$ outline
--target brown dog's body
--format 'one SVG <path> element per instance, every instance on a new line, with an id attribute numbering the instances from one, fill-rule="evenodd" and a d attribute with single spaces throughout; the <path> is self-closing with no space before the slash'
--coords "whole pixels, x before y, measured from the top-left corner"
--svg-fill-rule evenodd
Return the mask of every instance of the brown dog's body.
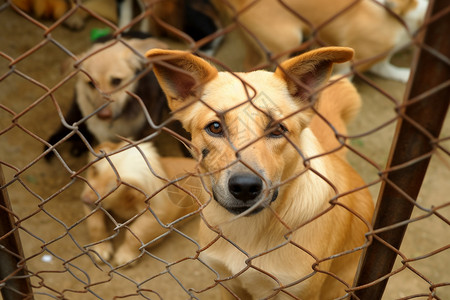
<path id="1" fill-rule="evenodd" d="M 163 227 L 159 222 L 167 225 L 198 208 L 198 204 L 185 192 L 175 186 L 167 187 L 169 180 L 186 176 L 190 173 L 195 172 L 196 163 L 193 159 L 171 157 L 163 158 L 159 156 L 151 143 L 145 143 L 138 146 L 142 153 L 134 147 L 108 156 L 112 166 L 105 157 L 88 168 L 87 181 L 81 197 L 86 206 L 87 224 L 92 243 L 96 243 L 92 248 L 105 260 L 110 260 L 119 265 L 130 262 L 140 254 L 139 249 L 142 245 L 151 241 L 169 230 Z M 113 213 L 113 215 L 123 220 L 131 220 L 127 227 L 123 243 L 114 252 L 112 243 L 109 237 L 113 235 L 107 230 L 106 222 L 107 216 L 98 206 Z M 115 152 L 124 147 L 126 143 L 103 143 L 96 148 L 109 154 Z M 200 181 L 189 176 L 182 180 L 175 182 L 184 188 L 191 189 L 197 184 L 197 188 L 201 188 Z M 157 216 L 157 220 L 148 208 Z M 101 243 L 97 242 L 108 239 Z"/>
<path id="2" fill-rule="evenodd" d="M 260 71 L 232 74 L 218 71 L 202 59 L 180 51 L 153 50 L 146 54 L 155 62 L 154 71 L 167 96 L 170 107 L 192 136 L 192 145 L 202 154 L 201 163 L 210 176 L 213 198 L 203 210 L 204 220 L 200 229 L 200 244 L 206 247 L 201 254 L 219 275 L 221 282 L 230 291 L 224 291 L 224 297 L 232 298 L 230 290 L 241 299 L 260 299 L 273 296 L 281 298 L 289 293 L 302 299 L 330 299 L 345 295 L 345 287 L 351 286 L 360 254 L 356 249 L 364 244 L 373 210 L 372 199 L 362 180 L 345 160 L 345 150 L 328 124 L 315 114 L 312 108 L 317 89 L 327 80 L 333 63 L 351 60 L 353 52 L 347 48 L 322 48 L 289 60 L 281 64 L 275 73 Z M 337 132 L 346 135 L 345 123 L 359 110 L 360 100 L 355 88 L 344 78 L 325 89 L 318 100 L 318 112 L 333 125 Z"/>
<path id="3" fill-rule="evenodd" d="M 239 13 L 238 21 L 246 28 L 241 31 L 247 46 L 246 63 L 248 67 L 262 64 L 263 54 L 257 55 L 261 50 L 254 38 L 263 44 L 272 54 L 276 55 L 293 51 L 303 42 L 303 38 L 314 33 L 320 41 L 321 45 L 332 46 L 344 46 L 353 48 L 355 52 L 354 60 L 359 71 L 370 70 L 384 77 L 405 82 L 409 76 L 409 68 L 401 68 L 391 65 L 389 61 L 392 55 L 411 41 L 410 34 L 416 31 L 423 21 L 427 5 L 427 0 L 390 0 L 386 1 L 406 24 L 407 28 L 395 17 L 380 4 L 375 1 L 369 0 L 356 1 L 352 0 L 289 0 L 285 1 L 265 0 L 255 2 L 250 0 L 233 0 L 229 1 L 215 0 L 216 6 L 229 18 Z M 247 30 L 252 33 L 252 37 L 246 34 Z"/>
<path id="4" fill-rule="evenodd" d="M 270 210 L 266 209 L 254 216 L 239 218 L 230 223 L 230 216 L 226 214 L 217 202 L 211 202 L 203 211 L 209 226 L 218 226 L 223 236 L 237 244 L 246 254 L 237 249 L 226 240 L 220 239 L 204 252 L 214 269 L 220 273 L 222 278 L 235 275 L 248 268 L 244 273 L 229 283 L 229 287 L 242 299 L 261 299 L 275 294 L 279 284 L 268 276 L 247 266 L 246 260 L 276 248 L 274 251 L 252 260 L 252 264 L 276 277 L 284 285 L 294 282 L 313 273 L 312 267 L 317 260 L 294 245 L 299 245 L 321 260 L 364 244 L 363 234 L 368 228 L 344 208 L 336 207 L 323 216 L 307 225 L 297 228 L 304 222 L 330 207 L 329 202 L 335 195 L 333 189 L 319 177 L 312 174 L 304 174 L 282 187 L 277 199 L 271 204 L 283 222 L 276 218 Z M 335 185 L 340 194 L 365 185 L 351 167 L 342 158 L 344 151 L 311 161 L 313 168 Z M 319 102 L 319 111 L 341 134 L 345 134 L 344 121 L 338 113 L 344 113 L 345 108 L 333 103 L 341 94 L 350 100 L 350 105 L 359 104 L 351 102 L 357 99 L 357 95 L 348 82 L 339 82 L 323 92 Z M 312 278 L 285 290 L 303 299 L 334 299 L 344 294 L 345 286 L 331 277 L 318 273 Z M 300 149 L 311 148 L 305 155 L 309 157 L 337 149 L 340 145 L 329 126 L 318 117 L 314 117 L 310 127 L 322 146 L 301 144 Z M 337 259 L 321 262 L 317 268 L 335 275 L 351 286 L 360 253 L 356 252 Z M 354 209 L 363 215 L 366 221 L 370 221 L 372 208 L 370 198 L 367 191 L 362 191 L 340 199 L 339 203 Z M 217 234 L 202 223 L 200 237 L 203 246 L 217 238 Z M 299 174 L 303 161 L 298 157 L 292 164 L 297 166 L 295 172 Z M 262 165 L 274 156 L 262 155 L 257 162 Z M 289 164 L 289 159 L 285 158 L 285 162 L 271 162 L 276 166 Z M 279 293 L 276 299 L 283 299 L 283 293 Z M 308 143 L 314 143 L 314 139 L 310 135 Z M 282 247 L 276 250 L 277 246 L 287 244 Z"/>

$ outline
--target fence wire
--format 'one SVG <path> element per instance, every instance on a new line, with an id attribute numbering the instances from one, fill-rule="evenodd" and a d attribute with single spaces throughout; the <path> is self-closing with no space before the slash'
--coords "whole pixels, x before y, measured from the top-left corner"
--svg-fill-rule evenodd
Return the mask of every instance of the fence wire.
<path id="1" fill-rule="evenodd" d="M 2 299 L 223 299 L 261 299 L 446 299 L 450 298 L 449 189 L 450 168 L 448 103 L 450 98 L 450 48 L 448 44 L 450 5 L 444 1 L 371 0 L 319 1 L 261 1 L 194 0 L 128 1 L 89 0 L 81 1 L 30 1 L 6 0 L 0 6 L 0 168 L 1 189 L 0 218 L 0 287 Z M 311 81 L 293 78 L 283 60 L 319 47 L 336 45 L 355 48 L 353 64 L 336 65 L 337 75 L 325 86 L 311 88 Z M 258 202 L 230 213 L 218 206 L 220 176 L 236 169 L 263 187 L 261 193 L 274 198 L 273 204 Z M 263 114 L 264 108 L 277 106 L 273 92 L 259 89 L 273 86 L 273 81 L 257 84 L 240 71 L 277 69 L 292 88 L 320 101 L 295 106 L 287 116 L 279 111 Z M 316 177 L 314 183 L 331 193 L 322 209 L 309 211 L 306 204 L 294 220 L 288 218 L 293 212 L 278 210 L 280 194 L 304 178 Z M 149 48 L 180 49 L 196 55 L 191 61 L 204 60 L 225 72 L 224 79 L 212 89 L 195 74 L 195 65 L 181 70 L 173 55 L 145 56 Z M 320 104 L 325 95 L 337 95 L 346 87 L 358 107 L 358 98 L 347 80 L 351 80 L 361 98 L 361 110 L 346 130 Z M 297 138 L 289 135 L 293 118 L 304 127 L 309 114 L 326 130 L 315 135 L 333 136 L 332 146 L 312 155 L 309 149 L 298 149 Z M 357 244 L 333 250 L 334 240 L 343 221 L 335 220 L 336 227 L 318 230 L 337 210 L 365 233 Z M 335 187 L 340 175 L 333 175 L 318 162 L 337 156 L 345 157 L 366 183 L 352 182 L 345 191 Z M 212 117 L 205 129 L 210 137 L 221 137 L 221 142 L 205 143 L 196 132 L 186 133 L 175 119 L 190 119 L 186 128 Z M 219 103 L 204 99 L 203 89 L 222 91 L 226 82 L 244 102 L 236 104 L 231 97 Z M 365 211 L 355 211 L 346 197 L 364 198 L 367 191 L 374 200 L 374 219 Z M 168 97 L 172 114 L 153 72 L 153 67 L 160 79 L 175 72 L 178 85 L 161 85 L 169 92 L 178 93 L 179 100 Z M 352 264 L 348 258 L 362 255 L 355 278 L 328 268 L 332 264 Z M 304 236 L 326 231 L 328 251 L 315 249 Z M 289 161 L 280 173 L 298 164 L 302 170 L 273 181 L 269 173 L 283 165 L 283 159 Z M 418 24 L 404 12 L 428 4 L 428 12 Z M 262 143 L 286 142 L 286 146 L 261 155 Z M 261 220 L 261 216 L 269 217 L 272 227 L 262 229 L 248 220 Z M 390 54 L 394 47 L 393 64 L 374 64 Z M 406 40 L 402 45 L 392 45 L 395 35 L 398 30 Z M 183 106 L 176 103 L 186 96 L 196 100 Z M 325 287 L 320 292 L 315 283 L 323 280 Z M 339 297 L 328 295 L 338 286 Z M 316 189 L 303 187 L 299 195 Z M 261 166 L 252 164 L 260 155 Z M 275 239 L 260 247 L 269 236 Z M 227 272 L 221 268 L 222 263 L 231 269 Z"/>

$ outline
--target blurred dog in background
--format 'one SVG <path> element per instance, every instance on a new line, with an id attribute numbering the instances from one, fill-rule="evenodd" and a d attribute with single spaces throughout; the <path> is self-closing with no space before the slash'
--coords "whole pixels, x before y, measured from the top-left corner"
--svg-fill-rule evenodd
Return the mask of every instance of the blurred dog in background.
<path id="1" fill-rule="evenodd" d="M 142 53 L 153 48 L 167 48 L 166 44 L 154 38 L 141 34 L 128 33 L 123 35 L 123 42 L 104 37 L 99 40 L 86 52 L 78 56 L 82 60 L 75 87 L 75 94 L 71 109 L 65 117 L 66 123 L 70 125 L 81 120 L 87 118 L 79 127 L 80 132 L 85 135 L 88 142 L 99 143 L 107 141 L 118 142 L 120 136 L 137 140 L 143 138 L 153 131 L 151 126 L 146 116 L 147 111 L 153 122 L 157 125 L 161 124 L 168 115 L 168 108 L 162 91 L 151 69 L 146 67 L 146 58 L 135 53 Z M 78 156 L 88 149 L 85 144 L 76 134 L 71 137 L 72 147 L 71 151 L 73 155 Z M 72 131 L 72 130 L 63 125 L 49 138 L 48 142 L 54 145 Z M 177 122 L 171 122 L 168 127 L 186 137 L 188 136 Z M 185 155 L 190 155 L 186 150 Z M 142 100 L 143 107 L 139 100 Z M 45 157 L 50 158 L 51 154 Z"/>
<path id="2" fill-rule="evenodd" d="M 166 232 L 170 231 L 171 226 L 179 225 L 178 219 L 198 209 L 200 205 L 202 186 L 200 179 L 189 175 L 196 172 L 197 162 L 192 159 L 177 157 L 160 157 L 151 142 L 139 144 L 123 150 L 128 144 L 124 142 L 115 144 L 107 142 L 96 147 L 96 153 L 102 152 L 108 155 L 108 159 L 102 158 L 98 160 L 91 153 L 91 161 L 96 161 L 88 168 L 86 182 L 81 197 L 85 205 L 86 220 L 90 239 L 93 244 L 92 249 L 100 256 L 95 258 L 99 261 L 110 261 L 117 265 L 121 265 L 133 261 L 140 253 L 140 247 L 152 241 L 151 246 L 156 245 Z M 122 227 L 125 233 L 123 242 L 114 249 L 113 240 L 114 234 L 108 230 L 109 215 L 106 211 L 110 213 L 122 223 L 127 225 Z"/>
<path id="3" fill-rule="evenodd" d="M 260 42 L 273 57 L 279 56 L 280 62 L 290 53 L 302 50 L 300 46 L 308 37 L 317 38 L 315 42 L 321 46 L 346 46 L 355 49 L 354 67 L 361 72 L 369 70 L 385 78 L 406 82 L 409 77 L 410 69 L 393 66 L 390 62 L 392 55 L 411 43 L 411 36 L 420 26 L 423 22 L 428 4 L 428 0 L 382 0 L 378 2 L 371 0 L 354 1 L 350 0 L 314 0 L 293 0 L 283 1 L 263 0 L 255 2 L 251 0 L 212 0 L 225 22 L 232 22 L 237 14 L 237 19 L 242 26 L 240 32 L 247 49 L 246 60 L 246 68 L 250 69 L 267 63 L 268 58 L 261 48 Z M 396 16 L 385 8 L 383 4 L 392 9 L 399 16 Z M 349 63 L 345 68 L 339 67 L 342 73 L 348 72 Z"/>
<path id="4" fill-rule="evenodd" d="M 54 19 L 56 20 L 63 16 L 69 9 L 71 5 L 68 0 L 11 0 L 12 3 L 20 9 L 30 14 L 32 14 L 38 18 L 50 19 Z"/>

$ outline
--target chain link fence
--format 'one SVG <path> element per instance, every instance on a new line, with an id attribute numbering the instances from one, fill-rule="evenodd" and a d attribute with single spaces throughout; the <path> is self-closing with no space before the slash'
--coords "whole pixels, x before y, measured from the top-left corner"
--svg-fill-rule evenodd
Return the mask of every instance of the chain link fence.
<path id="1" fill-rule="evenodd" d="M 0 287 L 2 299 L 221 299 L 222 294 L 235 298 L 251 299 L 252 287 L 246 297 L 231 287 L 251 272 L 260 279 L 261 286 L 275 286 L 266 298 L 299 299 L 293 291 L 311 278 L 323 276 L 335 286 L 338 281 L 344 298 L 361 299 L 450 299 L 449 200 L 450 156 L 449 150 L 450 124 L 447 115 L 450 93 L 449 2 L 441 0 L 429 1 L 427 14 L 414 31 L 403 13 L 414 6 L 415 1 L 331 1 L 329 5 L 298 10 L 297 1 L 171 1 L 110 1 L 106 0 L 64 1 L 8 1 L 0 3 L 0 165 L 1 169 L 0 238 Z M 239 72 L 262 68 L 274 70 L 284 59 L 317 47 L 329 45 L 353 46 L 357 52 L 352 64 L 338 70 L 341 78 L 350 78 L 362 99 L 361 111 L 348 126 L 348 131 L 332 128 L 338 155 L 343 152 L 366 184 L 330 197 L 326 212 L 318 212 L 294 228 L 271 205 L 265 210 L 284 230 L 277 245 L 258 253 L 248 253 L 232 232 L 217 230 L 207 216 L 207 209 L 215 204 L 208 178 L 239 163 L 263 179 L 263 172 L 249 165 L 243 154 L 253 150 L 267 134 L 279 134 L 293 146 L 295 142 L 279 128 L 242 128 L 253 107 L 249 106 L 226 128 L 229 144 L 218 153 L 199 147 L 175 120 L 152 72 L 153 65 L 164 65 L 168 58 L 145 58 L 149 48 L 183 49 L 194 53 L 240 80 L 243 86 L 251 86 Z M 375 211 L 373 220 L 366 220 L 365 239 L 362 245 L 321 257 L 290 238 L 293 233 L 321 221 L 329 211 L 342 209 L 359 219 L 365 219 L 339 199 L 367 188 L 374 200 Z M 307 264 L 308 272 L 291 281 L 260 267 L 258 262 L 291 246 L 307 263 L 286 257 L 288 270 Z M 203 256 L 223 241 L 245 262 L 244 267 L 226 276 Z M 397 67 L 368 68 L 393 50 L 366 43 L 386 42 L 396 26 L 409 38 L 391 59 Z M 330 262 L 362 253 L 355 280 L 351 282 L 320 268 Z M 314 159 L 297 149 L 295 159 L 305 164 L 305 170 L 264 192 L 280 189 L 311 171 L 327 182 L 327 176 L 314 168 Z M 377 14 L 387 14 L 391 25 L 369 23 L 357 9 L 364 5 L 373 5 Z M 223 107 L 211 107 L 195 116 L 194 121 L 212 112 L 218 121 L 228 120 L 227 114 L 242 109 L 241 105 L 232 106 L 225 112 Z M 251 97 L 252 89 L 248 87 L 246 104 L 257 102 L 269 107 L 276 101 L 269 93 Z M 206 242 L 199 237 L 199 224 L 213 232 L 214 238 Z M 255 240 L 248 228 L 240 228 L 248 241 Z M 405 68 L 412 66 L 409 81 L 403 82 Z M 361 36 L 365 26 L 373 26 L 377 30 Z M 312 104 L 295 112 L 294 117 L 310 108 L 318 113 Z M 278 162 L 266 155 L 266 163 L 272 167 Z M 208 161 L 213 171 L 200 168 Z M 216 122 L 207 128 L 217 134 Z M 236 222 L 251 216 L 237 216 Z M 318 158 L 335 154 L 319 153 Z M 197 160 L 185 158 L 192 154 Z"/>

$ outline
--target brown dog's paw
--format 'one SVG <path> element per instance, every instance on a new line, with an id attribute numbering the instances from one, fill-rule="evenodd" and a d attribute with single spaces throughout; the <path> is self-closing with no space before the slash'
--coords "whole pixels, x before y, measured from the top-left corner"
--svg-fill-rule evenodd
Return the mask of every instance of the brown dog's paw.
<path id="1" fill-rule="evenodd" d="M 114 256 L 112 263 L 117 266 L 119 266 L 127 264 L 127 266 L 131 266 L 135 264 L 138 260 L 139 254 L 140 256 L 140 251 L 136 248 L 130 249 L 132 248 L 125 244 L 122 244 L 118 249 L 115 255 Z"/>
<path id="2" fill-rule="evenodd" d="M 28 13 L 39 19 L 50 19 L 57 20 L 60 18 L 69 10 L 70 6 L 69 2 L 65 0 L 12 0 L 12 3 L 19 8 L 27 13 Z"/>
<path id="3" fill-rule="evenodd" d="M 113 252 L 113 247 L 111 242 L 107 241 L 93 246 L 91 250 L 95 251 L 97 255 L 94 256 L 96 261 L 99 263 L 103 263 L 104 261 L 108 261 L 112 258 Z"/>

